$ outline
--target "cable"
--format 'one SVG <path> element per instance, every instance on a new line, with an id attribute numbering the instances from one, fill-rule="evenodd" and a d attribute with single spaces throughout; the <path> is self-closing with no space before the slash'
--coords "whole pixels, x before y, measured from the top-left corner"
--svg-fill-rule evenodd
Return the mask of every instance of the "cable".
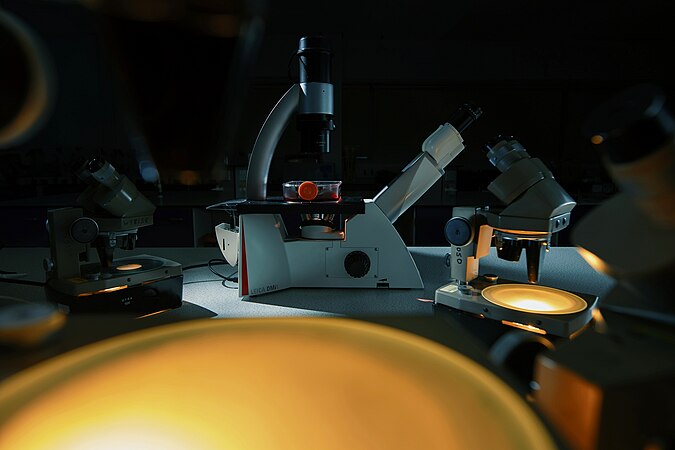
<path id="1" fill-rule="evenodd" d="M 228 276 L 223 275 L 216 271 L 212 266 L 213 263 L 222 261 L 225 262 L 224 260 L 220 259 L 211 259 L 207 264 L 210 271 L 215 275 L 221 278 L 226 281 L 237 282 L 238 282 L 238 277 L 232 277 L 238 272 L 236 271 L 234 272 Z"/>
<path id="2" fill-rule="evenodd" d="M 224 275 L 216 271 L 212 266 L 219 265 L 229 264 L 227 261 L 221 258 L 214 258 L 205 263 L 196 264 L 184 267 L 183 266 L 183 271 L 198 268 L 204 267 L 208 267 L 212 273 L 225 281 L 233 282 L 238 283 L 238 277 L 234 275 L 236 275 L 238 271 L 237 269 L 229 275 Z M 213 280 L 203 280 L 206 281 L 215 281 Z M 227 288 L 231 287 L 224 284 Z"/>
<path id="3" fill-rule="evenodd" d="M 229 264 L 228 262 L 223 259 L 211 259 L 209 262 L 205 263 L 200 263 L 183 267 L 182 269 L 183 271 L 198 268 L 207 267 L 210 265 L 208 264 L 214 265 L 218 265 Z M 217 262 L 212 262 L 215 261 Z"/>
<path id="4" fill-rule="evenodd" d="M 224 280 L 218 279 L 211 279 L 207 280 L 200 280 L 185 282 L 182 284 L 185 285 L 196 284 L 214 282 L 221 282 Z"/>

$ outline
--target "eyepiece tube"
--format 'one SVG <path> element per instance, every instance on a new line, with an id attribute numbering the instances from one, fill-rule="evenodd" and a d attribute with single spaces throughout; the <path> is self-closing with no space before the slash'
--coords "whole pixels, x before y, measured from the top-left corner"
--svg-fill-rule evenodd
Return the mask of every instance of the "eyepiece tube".
<path id="1" fill-rule="evenodd" d="M 482 115 L 482 108 L 470 103 L 465 103 L 458 108 L 452 115 L 448 121 L 459 133 L 463 133 L 472 123 Z"/>

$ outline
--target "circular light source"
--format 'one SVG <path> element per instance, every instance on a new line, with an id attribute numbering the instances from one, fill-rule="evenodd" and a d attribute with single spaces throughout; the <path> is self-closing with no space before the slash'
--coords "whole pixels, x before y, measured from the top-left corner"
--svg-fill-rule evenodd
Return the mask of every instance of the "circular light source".
<path id="1" fill-rule="evenodd" d="M 587 303 L 580 297 L 569 292 L 545 286 L 521 284 L 501 284 L 487 287 L 481 293 L 484 298 L 495 305 L 513 310 L 530 313 L 557 315 L 576 313 L 587 309 Z"/>
<path id="2" fill-rule="evenodd" d="M 223 320 L 211 319 L 186 322 L 121 336 L 85 347 L 29 369 L 0 384 L 0 447 L 39 450 L 110 448 L 219 449 L 223 448 L 328 449 L 404 448 L 449 449 L 482 448 L 553 450 L 556 446 L 543 425 L 526 403 L 498 377 L 470 359 L 442 345 L 395 329 L 346 319 L 273 319 Z"/>
<path id="3" fill-rule="evenodd" d="M 117 270 L 122 271 L 127 271 L 136 270 L 142 268 L 141 264 L 134 263 L 130 263 L 130 264 L 121 265 L 116 267 Z"/>

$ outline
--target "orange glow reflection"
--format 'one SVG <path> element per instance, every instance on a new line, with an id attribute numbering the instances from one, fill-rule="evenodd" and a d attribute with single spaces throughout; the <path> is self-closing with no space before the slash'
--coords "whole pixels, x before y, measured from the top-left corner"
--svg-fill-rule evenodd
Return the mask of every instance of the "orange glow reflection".
<path id="1" fill-rule="evenodd" d="M 126 271 L 135 270 L 142 268 L 142 264 L 132 263 L 130 264 L 121 265 L 117 267 L 116 266 L 116 270 L 122 271 Z"/>
<path id="2" fill-rule="evenodd" d="M 490 302 L 502 307 L 523 312 L 556 315 L 577 313 L 587 308 L 587 303 L 580 297 L 569 292 L 544 286 L 520 284 L 501 284 L 487 287 L 481 293 L 484 298 Z"/>
<path id="3" fill-rule="evenodd" d="M 502 324 L 520 329 L 538 334 L 545 335 L 547 334 L 545 330 L 539 328 L 532 325 L 515 322 L 505 320 L 501 320 Z"/>
<path id="4" fill-rule="evenodd" d="M 78 294 L 78 297 L 96 295 L 96 294 L 107 293 L 122 290 L 128 288 L 128 285 L 119 285 L 121 286 L 116 286 L 91 292 L 84 293 Z"/>
<path id="5" fill-rule="evenodd" d="M 598 145 L 603 143 L 604 141 L 604 137 L 601 135 L 595 135 L 591 137 L 591 143 L 595 145 Z"/>
<path id="6" fill-rule="evenodd" d="M 576 247 L 577 251 L 580 255 L 593 269 L 600 273 L 606 274 L 610 274 L 610 269 L 608 265 L 599 257 L 586 249 L 581 247 Z"/>

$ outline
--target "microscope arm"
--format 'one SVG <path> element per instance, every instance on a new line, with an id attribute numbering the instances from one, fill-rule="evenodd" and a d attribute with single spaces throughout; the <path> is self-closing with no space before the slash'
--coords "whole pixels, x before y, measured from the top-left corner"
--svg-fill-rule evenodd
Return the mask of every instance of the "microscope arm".
<path id="1" fill-rule="evenodd" d="M 271 111 L 264 123 L 258 135 L 251 154 L 247 175 L 246 195 L 248 200 L 266 200 L 267 179 L 269 170 L 276 147 L 293 113 L 297 110 L 299 102 L 301 89 L 298 84 L 293 84 L 282 97 Z"/>
<path id="2" fill-rule="evenodd" d="M 436 181 L 443 176 L 445 167 L 464 149 L 463 140 L 458 130 L 452 125 L 448 123 L 440 127 L 423 142 L 422 152 L 415 157 L 390 184 L 380 191 L 374 199 L 374 203 L 382 210 L 393 224 L 401 215 L 430 189 Z"/>

